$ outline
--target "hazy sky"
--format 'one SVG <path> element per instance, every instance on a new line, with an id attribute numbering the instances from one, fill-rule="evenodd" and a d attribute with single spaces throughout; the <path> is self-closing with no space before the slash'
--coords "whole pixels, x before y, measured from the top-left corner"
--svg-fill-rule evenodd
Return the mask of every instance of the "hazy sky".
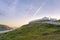
<path id="1" fill-rule="evenodd" d="M 58 18 L 59 20 L 60 16 L 60 0 L 0 0 L 0 24 L 4 24 L 8 25 L 12 27 L 12 26 L 16 26 L 16 27 L 26 23 L 28 23 L 28 21 L 33 19 L 40 18 L 46 16 L 50 16 L 54 18 Z"/>

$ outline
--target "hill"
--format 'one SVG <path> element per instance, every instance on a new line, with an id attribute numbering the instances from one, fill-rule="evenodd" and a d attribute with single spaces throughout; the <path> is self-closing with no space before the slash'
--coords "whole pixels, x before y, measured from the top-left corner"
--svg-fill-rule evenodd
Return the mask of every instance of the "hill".
<path id="1" fill-rule="evenodd" d="M 26 25 L 23 25 L 22 27 L 10 32 L 6 33 L 0 34 L 0 40 L 60 40 L 60 25 L 56 25 L 44 23 L 38 22 L 32 22 L 34 23 L 30 23 Z"/>
<path id="2" fill-rule="evenodd" d="M 60 22 L 60 18 L 59 20 L 56 21 L 59 22 Z"/>
<path id="3" fill-rule="evenodd" d="M 9 26 L 0 24 L 0 31 L 8 30 L 11 29 Z"/>

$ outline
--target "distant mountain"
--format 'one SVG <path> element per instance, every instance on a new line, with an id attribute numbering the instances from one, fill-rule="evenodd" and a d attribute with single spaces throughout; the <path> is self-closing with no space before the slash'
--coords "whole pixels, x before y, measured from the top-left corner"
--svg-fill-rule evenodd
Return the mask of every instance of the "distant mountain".
<path id="1" fill-rule="evenodd" d="M 0 24 L 0 31 L 8 30 L 11 29 L 9 26 Z"/>
<path id="2" fill-rule="evenodd" d="M 11 31 L 7 33 L 0 34 L 0 40 L 60 40 L 60 25 L 56 25 L 45 23 L 41 23 L 40 21 L 38 22 L 33 22 L 35 23 L 32 22 L 28 24 L 24 25 L 21 27 L 13 31 Z"/>

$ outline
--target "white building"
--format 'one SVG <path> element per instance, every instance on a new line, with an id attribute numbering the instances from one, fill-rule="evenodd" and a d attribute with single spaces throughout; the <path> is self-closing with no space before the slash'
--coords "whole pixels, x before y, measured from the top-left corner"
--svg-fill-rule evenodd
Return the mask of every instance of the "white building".
<path id="1" fill-rule="evenodd" d="M 58 19 L 52 18 L 50 18 L 50 21 L 56 21 Z"/>
<path id="2" fill-rule="evenodd" d="M 49 20 L 49 18 L 48 17 L 44 17 L 40 20 Z"/>
<path id="3" fill-rule="evenodd" d="M 53 21 L 57 21 L 55 20 L 57 19 L 48 17 L 44 17 L 40 20 L 44 20 L 48 21 L 46 20 Z"/>

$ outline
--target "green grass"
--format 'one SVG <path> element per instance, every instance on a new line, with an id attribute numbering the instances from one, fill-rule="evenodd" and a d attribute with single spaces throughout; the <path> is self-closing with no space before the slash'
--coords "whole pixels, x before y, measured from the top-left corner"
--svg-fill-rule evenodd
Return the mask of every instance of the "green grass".
<path id="1" fill-rule="evenodd" d="M 31 24 L 23 25 L 22 27 L 10 32 L 6 33 L 0 34 L 0 40 L 60 40 L 60 25 L 55 25 L 44 23 L 31 23 L 33 24 L 29 23 Z"/>

